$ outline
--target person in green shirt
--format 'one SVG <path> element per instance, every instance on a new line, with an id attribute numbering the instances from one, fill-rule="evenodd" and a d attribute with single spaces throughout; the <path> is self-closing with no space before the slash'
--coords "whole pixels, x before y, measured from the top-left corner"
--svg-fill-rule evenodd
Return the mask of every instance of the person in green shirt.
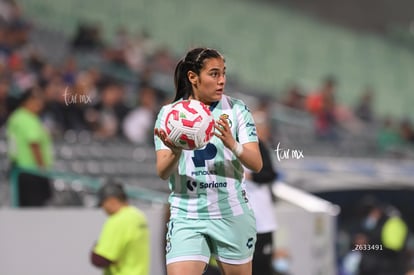
<path id="1" fill-rule="evenodd" d="M 150 238 L 146 215 L 142 211 L 128 203 L 126 194 L 123 187 L 120 183 L 110 181 L 104 185 L 98 192 L 98 205 L 103 208 L 106 213 L 109 217 L 104 225 L 99 238 L 91 253 L 91 263 L 95 266 L 104 270 L 104 275 L 149 275 L 150 253 Z"/>
<path id="2" fill-rule="evenodd" d="M 43 126 L 39 116 L 44 106 L 44 99 L 42 91 L 37 88 L 31 88 L 24 92 L 21 97 L 19 106 L 10 116 L 7 122 L 6 132 L 8 144 L 8 155 L 11 165 L 12 173 L 19 171 L 17 188 L 18 200 L 17 205 L 22 206 L 44 206 L 52 195 L 51 187 L 48 178 L 40 175 L 36 172 L 42 172 L 51 168 L 53 160 L 53 147 L 51 138 L 46 128 Z"/>

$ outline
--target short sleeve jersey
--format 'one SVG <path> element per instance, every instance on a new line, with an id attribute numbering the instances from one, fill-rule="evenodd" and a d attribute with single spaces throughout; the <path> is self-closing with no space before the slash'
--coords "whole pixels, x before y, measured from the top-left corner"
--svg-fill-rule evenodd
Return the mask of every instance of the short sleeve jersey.
<path id="1" fill-rule="evenodd" d="M 7 125 L 7 135 L 9 150 L 8 149 L 9 158 L 19 166 L 25 168 L 37 168 L 35 157 L 31 151 L 30 144 L 35 143 L 39 144 L 42 157 L 47 169 L 51 166 L 53 159 L 53 150 L 50 136 L 46 129 L 42 124 L 38 116 L 23 108 L 18 108 L 9 118 Z"/>
<path id="2" fill-rule="evenodd" d="M 204 148 L 196 150 L 183 150 L 179 161 L 178 168 L 169 178 L 169 185 L 171 192 L 169 199 L 171 207 L 171 217 L 181 217 L 199 219 L 216 219 L 240 215 L 251 209 L 244 188 L 244 172 L 242 164 L 230 149 L 226 148 L 218 137 L 214 136 Z M 251 114 L 247 106 L 240 100 L 224 95 L 221 100 L 211 105 L 210 109 L 216 121 L 222 116 L 227 119 L 233 135 L 238 142 L 242 144 L 252 142 L 258 142 L 255 125 Z M 173 104 L 164 106 L 159 112 L 155 127 L 165 129 L 165 118 Z M 155 137 L 155 150 L 168 149 L 156 135 Z"/>
<path id="3" fill-rule="evenodd" d="M 95 253 L 114 262 L 114 263 L 105 269 L 104 274 L 107 275 L 148 275 L 150 260 L 149 231 L 145 214 L 134 206 L 127 206 L 122 208 L 116 213 L 110 216 L 104 224 L 100 237 L 94 250 Z"/>

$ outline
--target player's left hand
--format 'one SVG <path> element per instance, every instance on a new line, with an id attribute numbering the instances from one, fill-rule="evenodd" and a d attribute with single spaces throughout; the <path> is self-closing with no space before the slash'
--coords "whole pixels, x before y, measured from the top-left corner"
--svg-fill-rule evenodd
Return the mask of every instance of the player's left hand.
<path id="1" fill-rule="evenodd" d="M 216 131 L 214 133 L 215 136 L 222 140 L 223 143 L 227 148 L 232 149 L 236 141 L 235 140 L 231 132 L 231 130 L 228 122 L 226 118 L 220 117 L 220 119 L 216 121 L 215 127 Z"/>

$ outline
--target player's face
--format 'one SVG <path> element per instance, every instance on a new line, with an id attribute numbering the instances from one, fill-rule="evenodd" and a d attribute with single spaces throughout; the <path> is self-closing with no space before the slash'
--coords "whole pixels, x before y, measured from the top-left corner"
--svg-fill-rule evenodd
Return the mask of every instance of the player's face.
<path id="1" fill-rule="evenodd" d="M 111 215 L 115 213 L 114 207 L 115 208 L 116 199 L 112 197 L 108 197 L 110 198 L 107 198 L 103 201 L 101 206 L 107 215 Z"/>
<path id="2" fill-rule="evenodd" d="M 219 101 L 224 93 L 224 88 L 226 80 L 225 69 L 226 71 L 224 60 L 221 58 L 209 58 L 204 61 L 204 65 L 199 74 L 200 75 L 192 74 L 189 75 L 190 80 L 193 85 L 193 90 L 195 99 L 199 100 L 204 103 L 208 105 L 213 102 Z"/>

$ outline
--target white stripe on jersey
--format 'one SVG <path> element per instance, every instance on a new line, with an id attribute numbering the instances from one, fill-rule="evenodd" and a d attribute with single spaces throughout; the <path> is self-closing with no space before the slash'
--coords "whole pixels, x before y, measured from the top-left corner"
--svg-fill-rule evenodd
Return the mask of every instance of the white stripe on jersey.
<path id="1" fill-rule="evenodd" d="M 228 200 L 232 211 L 234 217 L 243 213 L 243 209 L 241 206 L 237 196 L 238 190 L 236 190 L 236 182 L 233 182 L 227 186 L 228 190 L 229 196 Z M 225 159 L 230 159 L 233 157 L 233 153 L 229 150 L 225 150 L 224 155 Z M 226 172 L 226 177 L 233 178 L 234 178 L 234 171 L 233 171 L 229 169 Z"/>
<path id="2" fill-rule="evenodd" d="M 219 200 L 218 192 L 216 190 L 212 189 L 208 189 L 207 191 L 207 195 L 208 209 L 209 213 L 216 213 L 213 217 L 209 216 L 212 218 L 218 218 L 216 219 L 222 218 L 221 212 L 220 211 L 219 204 L 217 203 Z"/>

